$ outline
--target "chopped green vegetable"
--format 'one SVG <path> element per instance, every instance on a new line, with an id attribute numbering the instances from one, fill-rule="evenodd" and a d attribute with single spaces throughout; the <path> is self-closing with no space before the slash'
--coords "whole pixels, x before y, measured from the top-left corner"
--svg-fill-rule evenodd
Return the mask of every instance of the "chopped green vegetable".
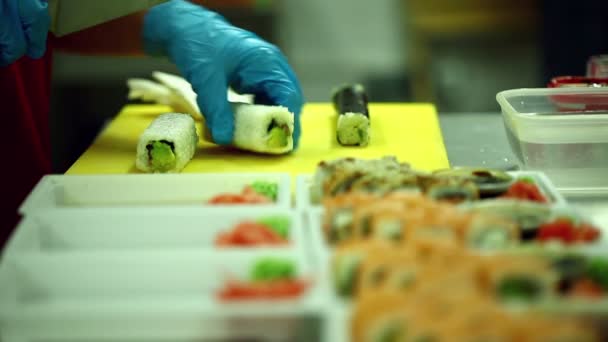
<path id="1" fill-rule="evenodd" d="M 281 258 L 273 258 L 269 257 L 257 261 L 254 266 L 251 273 L 251 278 L 255 281 L 268 281 L 286 279 L 290 279 L 296 276 L 296 267 L 292 261 Z"/>
<path id="2" fill-rule="evenodd" d="M 262 181 L 256 181 L 251 184 L 251 188 L 257 193 L 265 196 L 271 199 L 271 200 L 276 201 L 278 193 L 278 184 L 270 182 Z"/>
<path id="3" fill-rule="evenodd" d="M 289 231 L 291 223 L 289 217 L 283 216 L 269 216 L 258 219 L 258 223 L 265 225 L 272 229 L 276 233 L 282 237 L 286 239 L 289 237 Z"/>
<path id="4" fill-rule="evenodd" d="M 538 281 L 528 276 L 513 275 L 503 279 L 498 286 L 497 292 L 500 298 L 504 300 L 522 300 L 528 302 L 533 301 L 542 295 L 542 287 Z"/>
<path id="5" fill-rule="evenodd" d="M 166 172 L 174 168 L 176 164 L 176 159 L 175 155 L 173 151 L 173 147 L 170 143 L 163 141 L 153 141 L 146 146 L 148 153 L 149 162 L 152 170 L 162 172 Z"/>
<path id="6" fill-rule="evenodd" d="M 596 257 L 590 260 L 587 266 L 586 274 L 594 281 L 600 285 L 605 289 L 608 289 L 608 260 L 601 258 Z"/>

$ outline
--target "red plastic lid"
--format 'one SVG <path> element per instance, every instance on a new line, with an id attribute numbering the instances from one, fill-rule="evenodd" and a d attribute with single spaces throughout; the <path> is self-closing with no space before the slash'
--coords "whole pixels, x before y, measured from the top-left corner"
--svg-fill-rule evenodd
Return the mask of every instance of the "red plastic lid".
<path id="1" fill-rule="evenodd" d="M 608 78 L 597 78 L 578 76 L 561 76 L 551 79 L 548 85 L 549 88 L 572 87 L 577 87 L 606 88 L 606 93 L 596 94 L 567 94 L 550 96 L 551 101 L 557 105 L 559 111 L 604 111 L 608 110 Z"/>

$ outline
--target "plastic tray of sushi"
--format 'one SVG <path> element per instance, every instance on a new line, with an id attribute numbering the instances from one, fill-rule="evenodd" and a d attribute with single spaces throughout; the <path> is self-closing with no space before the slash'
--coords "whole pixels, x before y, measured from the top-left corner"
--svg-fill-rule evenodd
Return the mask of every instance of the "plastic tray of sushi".
<path id="1" fill-rule="evenodd" d="M 218 209 L 203 208 L 167 209 L 153 210 L 141 208 L 69 209 L 39 211 L 25 217 L 17 227 L 5 248 L 4 254 L 27 253 L 46 253 L 51 254 L 75 251 L 120 251 L 153 250 L 160 251 L 222 249 L 297 248 L 310 253 L 312 249 L 310 240 L 303 228 L 301 215 L 296 215 L 293 210 L 280 208 L 241 208 L 237 210 L 222 207 Z"/>
<path id="2" fill-rule="evenodd" d="M 561 205 L 566 203 L 549 179 L 542 172 L 526 171 L 514 171 L 508 172 L 483 168 L 463 167 L 438 170 L 430 173 L 414 169 L 409 164 L 398 161 L 395 157 L 389 156 L 377 159 L 367 159 L 345 158 L 320 162 L 313 175 L 299 175 L 297 181 L 297 208 L 320 210 L 323 201 L 342 194 L 354 192 L 370 193 L 380 195 L 393 192 L 420 192 L 434 199 L 454 203 L 477 202 L 502 198 L 506 198 L 543 203 L 551 205 Z"/>
<path id="3" fill-rule="evenodd" d="M 343 330 L 333 334 L 347 336 L 345 340 L 358 341 L 381 340 L 416 340 L 425 336 L 434 341 L 454 341 L 466 337 L 470 339 L 512 341 L 547 341 L 551 340 L 604 341 L 606 331 L 602 331 L 608 309 L 608 255 L 591 255 L 531 253 L 480 254 L 456 247 L 451 247 L 439 241 L 426 241 L 422 239 L 405 250 L 385 241 L 365 241 L 342 245 L 332 260 L 333 282 L 336 294 L 341 297 L 347 297 L 352 301 L 351 310 L 347 311 L 344 326 L 335 328 Z"/>
<path id="4" fill-rule="evenodd" d="M 3 341 L 54 340 L 58 341 L 127 340 L 165 340 L 169 341 L 242 339 L 265 340 L 319 340 L 324 295 L 317 272 L 300 251 L 260 250 L 202 251 L 178 251 L 168 252 L 152 251 L 97 253 L 69 252 L 51 255 L 27 254 L 6 258 L 0 267 L 0 322 L 3 328 L 0 332 Z"/>
<path id="5" fill-rule="evenodd" d="M 172 207 L 189 206 L 193 207 L 246 205 L 265 206 L 279 206 L 287 208 L 291 206 L 291 181 L 288 174 L 274 173 L 220 173 L 202 173 L 198 174 L 140 174 L 118 175 L 50 175 L 43 177 L 21 206 L 20 213 L 27 214 L 42 209 L 76 207 Z"/>
<path id="6" fill-rule="evenodd" d="M 575 208 L 564 206 L 548 206 L 537 202 L 502 199 L 466 203 L 456 206 L 450 203 L 438 201 L 419 193 L 397 192 L 380 196 L 364 193 L 347 193 L 326 200 L 324 212 L 308 211 L 309 229 L 313 232 L 312 237 L 321 241 L 318 253 L 330 254 L 337 245 L 354 241 L 371 240 L 384 240 L 399 244 L 406 245 L 422 236 L 440 240 L 448 244 L 453 244 L 480 251 L 491 251 L 518 250 L 532 247 L 569 249 L 573 250 L 605 246 L 608 238 L 605 232 L 605 227 L 581 214 Z"/>

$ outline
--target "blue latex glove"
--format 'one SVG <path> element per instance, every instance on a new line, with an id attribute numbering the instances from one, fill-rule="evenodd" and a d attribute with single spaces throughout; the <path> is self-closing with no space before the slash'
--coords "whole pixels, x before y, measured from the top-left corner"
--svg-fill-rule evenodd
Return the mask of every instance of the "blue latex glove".
<path id="1" fill-rule="evenodd" d="M 223 17 L 200 6 L 184 0 L 173 0 L 154 7 L 148 11 L 144 21 L 143 36 L 147 54 L 168 56 L 192 86 L 197 95 L 197 101 L 216 144 L 229 145 L 233 139 L 234 125 L 232 109 L 227 100 L 227 89 L 229 85 L 238 93 L 255 95 L 256 103 L 286 106 L 294 115 L 294 148 L 297 147 L 300 134 L 300 114 L 303 103 L 302 93 L 297 78 L 279 49 L 250 32 L 232 26 Z"/>
<path id="2" fill-rule="evenodd" d="M 34 58 L 39 58 L 43 56 L 46 49 L 46 41 L 50 23 L 50 17 L 46 0 L 0 0 L 0 66 L 6 66 L 14 62 L 24 55 Z"/>

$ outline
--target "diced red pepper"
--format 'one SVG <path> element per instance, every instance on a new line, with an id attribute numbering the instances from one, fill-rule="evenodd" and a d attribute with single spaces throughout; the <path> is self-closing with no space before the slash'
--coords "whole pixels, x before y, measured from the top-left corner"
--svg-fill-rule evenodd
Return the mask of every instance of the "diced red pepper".
<path id="1" fill-rule="evenodd" d="M 525 180 L 520 180 L 513 183 L 502 197 L 509 198 L 513 198 L 517 199 L 537 202 L 542 203 L 547 203 L 548 201 L 546 197 L 542 193 L 539 188 L 535 184 Z"/>

